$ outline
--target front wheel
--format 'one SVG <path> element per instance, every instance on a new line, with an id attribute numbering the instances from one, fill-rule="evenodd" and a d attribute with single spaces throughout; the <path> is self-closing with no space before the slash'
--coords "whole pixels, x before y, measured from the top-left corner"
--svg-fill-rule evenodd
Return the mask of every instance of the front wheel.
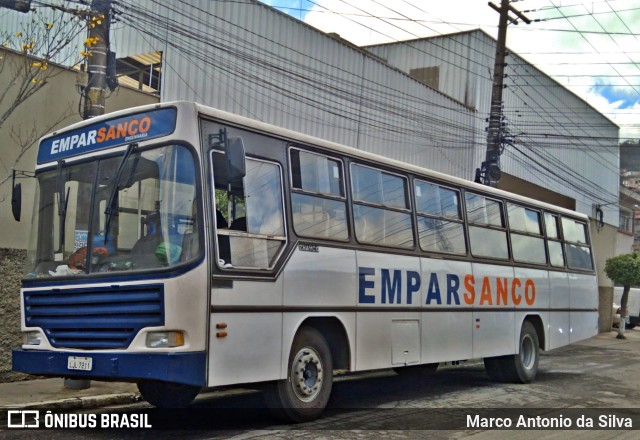
<path id="1" fill-rule="evenodd" d="M 175 383 L 156 381 L 144 381 L 137 384 L 139 390 L 144 400 L 156 407 L 161 408 L 180 408 L 188 406 L 195 398 L 200 391 L 200 387 L 190 385 Z"/>
<path id="2" fill-rule="evenodd" d="M 295 422 L 302 422 L 312 420 L 320 416 L 326 406 L 329 399 L 332 387 L 333 374 L 332 359 L 330 349 L 325 339 L 319 331 L 311 327 L 302 327 L 295 337 L 289 355 L 287 379 L 272 383 L 265 391 L 266 405 L 275 412 L 278 417 Z"/>

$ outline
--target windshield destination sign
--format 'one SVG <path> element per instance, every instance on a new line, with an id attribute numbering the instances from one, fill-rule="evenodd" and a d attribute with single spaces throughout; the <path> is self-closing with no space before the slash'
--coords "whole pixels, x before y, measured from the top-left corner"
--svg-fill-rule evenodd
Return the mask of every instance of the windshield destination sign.
<path id="1" fill-rule="evenodd" d="M 143 113 L 139 113 L 94 123 L 80 129 L 68 132 L 45 139 L 41 142 L 38 153 L 37 163 L 41 164 L 73 156 L 116 146 L 130 142 L 149 139 L 170 134 L 175 130 L 177 109 L 173 108 L 166 108 Z"/>

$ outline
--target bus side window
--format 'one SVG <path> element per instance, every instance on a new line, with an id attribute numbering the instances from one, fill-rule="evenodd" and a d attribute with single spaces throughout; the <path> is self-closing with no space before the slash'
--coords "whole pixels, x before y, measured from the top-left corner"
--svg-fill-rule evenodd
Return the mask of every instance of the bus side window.
<path id="1" fill-rule="evenodd" d="M 343 241 L 347 241 L 349 234 L 347 222 L 346 199 L 344 193 L 344 182 L 342 161 L 319 154 L 303 151 L 296 148 L 290 148 L 290 162 L 292 181 L 292 192 L 291 196 L 292 204 L 293 225 L 296 233 L 301 236 Z"/>
<path id="2" fill-rule="evenodd" d="M 422 251 L 455 254 L 466 254 L 467 250 L 466 245 L 463 221 L 460 208 L 460 196 L 459 191 L 416 179 L 414 184 L 416 203 L 416 211 L 418 215 L 418 224 L 419 240 Z"/>
<path id="3" fill-rule="evenodd" d="M 352 164 L 351 171 L 354 220 L 356 239 L 362 243 L 403 248 L 414 248 L 414 242 L 411 211 L 408 194 L 407 178 L 363 165 Z"/>
<path id="4" fill-rule="evenodd" d="M 587 236 L 587 227 L 585 223 L 568 218 L 562 217 L 561 221 L 564 241 L 567 264 L 570 269 L 587 270 L 593 270 L 593 265 L 592 258 Z"/>
<path id="5" fill-rule="evenodd" d="M 564 267 L 565 263 L 564 252 L 559 231 L 560 231 L 559 220 L 558 215 L 545 212 L 544 215 L 546 238 L 547 236 L 547 249 L 549 254 L 550 264 L 555 267 Z"/>
<path id="6" fill-rule="evenodd" d="M 509 259 L 509 254 L 507 236 L 503 212 L 503 204 L 501 201 L 490 199 L 480 195 L 467 192 L 465 195 L 465 203 L 468 221 L 468 226 L 470 246 L 472 255 L 478 257 L 484 257 L 500 259 Z"/>
<path id="7" fill-rule="evenodd" d="M 547 263 L 544 240 L 542 230 L 540 215 L 539 211 L 510 203 L 507 203 L 509 226 L 511 233 L 511 238 L 512 254 L 515 261 L 542 265 Z"/>
<path id="8" fill-rule="evenodd" d="M 218 253 L 218 266 L 225 269 L 239 268 L 248 269 L 272 269 L 286 241 L 282 187 L 282 172 L 278 164 L 261 160 L 246 158 L 246 175 L 241 182 L 228 183 L 224 175 L 225 168 L 218 164 L 224 163 L 224 156 L 215 150 L 212 154 L 215 184 L 215 199 Z"/>

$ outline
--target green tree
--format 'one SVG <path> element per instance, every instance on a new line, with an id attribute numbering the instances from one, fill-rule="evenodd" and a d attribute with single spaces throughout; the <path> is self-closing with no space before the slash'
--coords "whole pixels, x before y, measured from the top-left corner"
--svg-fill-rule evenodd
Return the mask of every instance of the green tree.
<path id="1" fill-rule="evenodd" d="M 605 274 L 615 283 L 623 286 L 623 292 L 621 300 L 621 315 L 617 339 L 625 339 L 624 332 L 627 313 L 627 305 L 628 297 L 631 286 L 640 285 L 640 252 L 635 253 L 620 255 L 607 260 L 605 266 Z"/>

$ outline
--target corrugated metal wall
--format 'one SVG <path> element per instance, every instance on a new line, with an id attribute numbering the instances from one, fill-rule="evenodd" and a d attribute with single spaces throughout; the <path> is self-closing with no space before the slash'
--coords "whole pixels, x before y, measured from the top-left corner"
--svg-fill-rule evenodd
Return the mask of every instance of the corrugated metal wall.
<path id="1" fill-rule="evenodd" d="M 503 97 L 507 128 L 514 137 L 513 145 L 507 146 L 501 159 L 502 170 L 512 175 L 575 199 L 577 210 L 592 216 L 592 204 L 604 204 L 606 223 L 618 225 L 619 164 L 618 141 L 618 127 L 574 94 L 518 56 L 509 51 Z M 476 130 L 483 133 L 478 138 L 480 156 L 477 163 L 482 162 L 486 141 L 484 130 L 490 107 L 493 64 L 495 53 L 495 40 L 480 30 L 442 37 L 369 47 L 371 52 L 387 60 L 390 64 L 408 72 L 413 68 L 440 66 L 440 90 L 478 110 Z"/>
<path id="2" fill-rule="evenodd" d="M 121 2 L 132 14 L 144 8 L 160 17 L 155 24 L 130 22 L 113 34 L 121 57 L 133 53 L 131 48 L 142 52 L 149 51 L 138 44 L 146 38 L 154 50 L 163 50 L 165 63 L 162 96 L 164 101 L 180 99 L 193 100 L 238 114 L 319 137 L 381 154 L 466 178 L 472 178 L 476 154 L 473 133 L 474 112 L 457 102 L 420 84 L 403 73 L 288 16 L 266 6 L 252 2 L 214 2 L 193 0 L 188 2 L 166 2 L 159 10 L 155 1 Z M 170 29 L 164 29 L 166 19 L 174 20 Z M 136 45 L 122 43 L 137 40 Z M 155 35 L 153 40 L 143 34 Z"/>

